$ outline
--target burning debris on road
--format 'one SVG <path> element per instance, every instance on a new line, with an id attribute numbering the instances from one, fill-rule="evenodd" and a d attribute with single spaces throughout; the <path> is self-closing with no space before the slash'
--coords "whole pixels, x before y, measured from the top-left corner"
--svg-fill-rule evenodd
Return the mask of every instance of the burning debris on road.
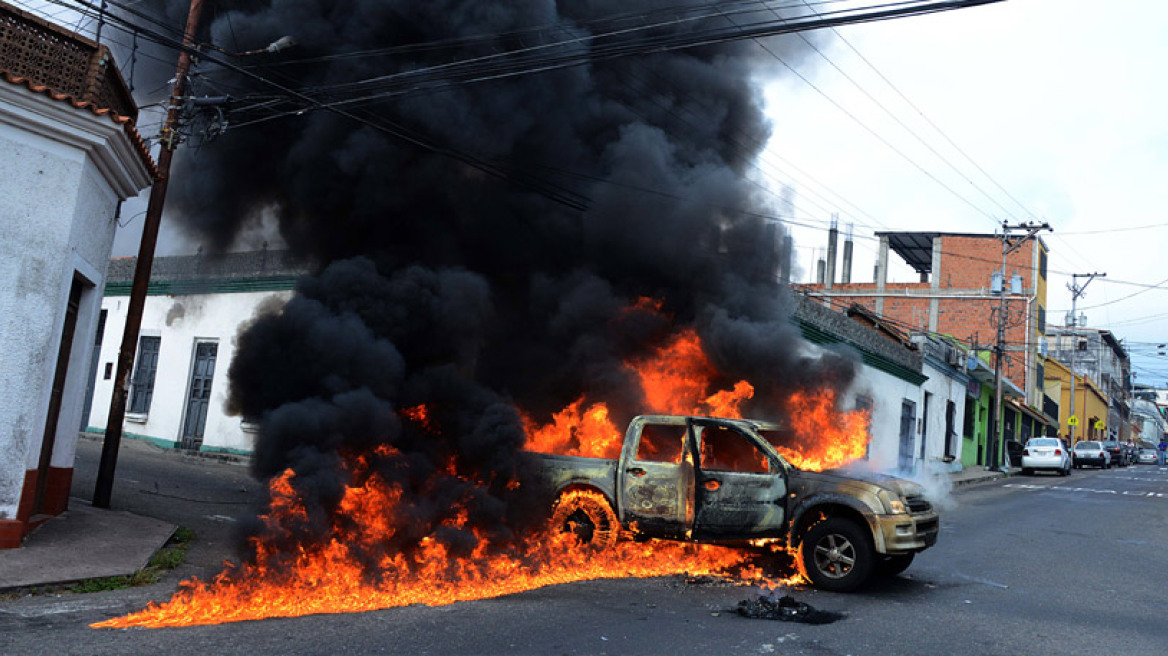
<path id="1" fill-rule="evenodd" d="M 541 495 L 528 449 L 556 439 L 555 450 L 604 453 L 616 427 L 644 411 L 785 418 L 815 406 L 853 437 L 863 433 L 863 415 L 837 412 L 836 399 L 855 377 L 855 359 L 841 352 L 810 356 L 789 316 L 790 301 L 777 281 L 784 234 L 771 217 L 774 203 L 748 175 L 770 132 L 758 86 L 762 52 L 752 43 L 731 42 L 629 59 L 608 59 L 531 75 L 384 96 L 360 108 L 361 121 L 323 111 L 269 121 L 229 134 L 180 161 L 185 186 L 173 189 L 187 231 L 224 248 L 264 212 L 277 216 L 281 237 L 292 249 L 320 265 L 279 312 L 259 316 L 240 335 L 230 371 L 230 409 L 260 424 L 253 472 L 270 483 L 270 502 L 247 534 L 247 558 L 210 582 L 188 581 L 170 602 L 102 626 L 165 626 L 474 599 L 589 577 L 717 574 L 749 557 L 740 550 L 650 542 L 620 544 L 612 557 L 581 556 L 568 537 L 543 534 L 551 499 Z M 253 0 L 221 12 L 206 34 L 245 50 L 293 34 L 299 49 L 294 62 L 281 53 L 257 56 L 253 70 L 313 90 L 510 49 L 527 36 L 576 35 L 573 48 L 589 48 L 589 36 L 629 8 L 616 0 L 579 3 L 460 0 L 420 3 L 408 0 Z M 374 128 L 383 120 L 445 146 L 429 150 Z M 704 6 L 704 2 L 643 2 L 645 11 Z M 824 436 L 807 432 L 791 455 L 823 446 Z M 449 153 L 452 149 L 491 163 L 492 176 Z M 698 21 L 664 22 L 646 34 L 690 29 Z M 861 438 L 835 456 L 837 464 L 864 452 Z M 587 202 L 564 205 L 563 194 Z"/>
<path id="2" fill-rule="evenodd" d="M 754 619 L 763 619 L 793 622 L 817 625 L 833 623 L 846 616 L 836 612 L 819 610 L 786 594 L 779 596 L 772 590 L 767 590 L 762 592 L 754 599 L 740 601 L 735 610 L 741 616 Z"/>

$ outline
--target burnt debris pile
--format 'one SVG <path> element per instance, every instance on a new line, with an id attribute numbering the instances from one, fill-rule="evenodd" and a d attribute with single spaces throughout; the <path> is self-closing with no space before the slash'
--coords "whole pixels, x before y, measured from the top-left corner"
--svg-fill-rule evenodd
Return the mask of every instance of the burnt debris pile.
<path id="1" fill-rule="evenodd" d="M 785 621 L 816 625 L 829 624 L 845 617 L 843 614 L 831 611 L 819 610 L 788 595 L 777 596 L 774 592 L 766 592 L 753 599 L 740 601 L 735 610 L 740 615 L 747 618 Z"/>

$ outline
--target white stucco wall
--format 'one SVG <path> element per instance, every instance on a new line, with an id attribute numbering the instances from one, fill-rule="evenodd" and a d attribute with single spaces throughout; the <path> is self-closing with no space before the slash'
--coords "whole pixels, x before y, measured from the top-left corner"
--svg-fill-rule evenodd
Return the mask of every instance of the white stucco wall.
<path id="1" fill-rule="evenodd" d="M 149 296 L 144 309 L 141 334 L 160 336 L 159 360 L 151 405 L 146 416 L 128 415 L 122 431 L 128 436 L 146 438 L 162 443 L 177 444 L 181 438 L 185 416 L 196 343 L 204 341 L 217 342 L 218 348 L 202 449 L 250 453 L 254 447 L 254 436 L 242 428 L 241 418 L 227 415 L 225 411 L 228 389 L 228 370 L 235 351 L 235 340 L 241 326 L 253 318 L 258 308 L 275 309 L 292 297 L 289 291 L 168 296 Z M 105 337 L 101 349 L 89 426 L 104 430 L 107 421 L 113 381 L 104 378 L 107 365 L 116 370 L 117 354 L 125 322 L 129 298 L 124 296 L 104 297 L 102 307 L 108 311 Z"/>
<path id="2" fill-rule="evenodd" d="M 926 392 L 932 395 L 924 434 L 925 444 L 925 462 L 929 467 L 940 466 L 945 455 L 946 407 L 948 401 L 953 401 L 955 405 L 952 428 L 955 433 L 952 437 L 949 455 L 954 456 L 954 462 L 960 462 L 962 454 L 962 431 L 967 393 L 967 381 L 953 376 L 950 369 L 936 365 L 928 356 L 924 360 L 923 373 L 929 378 L 921 385 L 921 406 L 923 407 Z M 923 437 L 918 433 L 918 441 L 914 454 L 920 455 L 919 440 Z M 924 418 L 923 410 L 918 415 Z"/>
<path id="3" fill-rule="evenodd" d="M 134 186 L 141 190 L 150 180 L 143 162 L 126 161 L 124 154 L 136 156 L 122 127 L 109 119 L 6 82 L 0 82 L 0 173 L 5 192 L 0 195 L 0 224 L 4 233 L 0 243 L 0 455 L 0 519 L 15 518 L 26 472 L 38 466 L 69 293 L 75 276 L 84 283 L 51 463 L 52 467 L 72 467 L 88 369 L 87 358 L 96 328 L 98 303 L 116 225 L 115 216 L 121 193 Z"/>
<path id="4" fill-rule="evenodd" d="M 921 387 L 880 370 L 865 365 L 861 367 L 856 380 L 849 391 L 851 402 L 846 407 L 855 407 L 855 398 L 862 395 L 873 400 L 870 426 L 869 462 L 875 470 L 896 470 L 898 463 L 900 426 L 902 402 L 906 399 L 916 403 L 914 419 L 919 419 L 921 411 Z M 914 445 L 918 445 L 919 431 L 914 438 Z"/>

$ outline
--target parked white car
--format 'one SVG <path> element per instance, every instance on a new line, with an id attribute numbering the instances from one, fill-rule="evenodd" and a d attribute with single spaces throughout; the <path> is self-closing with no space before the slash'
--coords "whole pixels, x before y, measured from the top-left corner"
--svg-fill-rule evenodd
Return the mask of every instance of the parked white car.
<path id="1" fill-rule="evenodd" d="M 1111 467 L 1111 456 L 1099 441 L 1080 441 L 1075 444 L 1073 451 L 1073 467 L 1078 468 L 1085 466 L 1096 466 L 1106 469 Z"/>
<path id="2" fill-rule="evenodd" d="M 1054 437 L 1036 437 L 1028 440 L 1022 452 L 1021 463 L 1022 473 L 1027 476 L 1038 470 L 1047 470 L 1054 471 L 1063 476 L 1069 475 L 1073 465 L 1071 457 L 1061 440 Z"/>

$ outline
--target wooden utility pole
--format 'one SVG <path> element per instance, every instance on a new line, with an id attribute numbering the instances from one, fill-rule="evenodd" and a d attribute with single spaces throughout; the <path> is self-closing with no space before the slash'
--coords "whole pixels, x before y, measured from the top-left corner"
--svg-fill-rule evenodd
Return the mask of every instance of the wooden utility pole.
<path id="1" fill-rule="evenodd" d="M 1095 277 L 1106 277 L 1106 273 L 1096 273 L 1086 274 L 1072 274 L 1072 282 L 1067 287 L 1072 293 L 1072 304 L 1071 319 L 1068 323 L 1068 327 L 1072 328 L 1071 341 L 1070 366 L 1070 392 L 1069 417 L 1075 417 L 1075 426 L 1069 426 L 1071 434 L 1070 444 L 1073 448 L 1078 432 L 1077 426 L 1084 423 L 1077 417 L 1076 408 L 1076 386 L 1075 361 L 1078 341 L 1076 328 L 1078 324 L 1076 315 L 1077 299 L 1084 293 L 1086 288 Z M 1076 283 L 1080 277 L 1088 279 L 1081 287 Z M 1084 405 L 1086 401 L 1085 394 Z"/>
<path id="2" fill-rule="evenodd" d="M 161 133 L 161 149 L 157 164 L 157 176 L 152 187 L 148 203 L 119 356 L 92 506 L 109 509 L 114 476 L 123 428 L 129 386 L 153 262 L 162 211 L 167 191 L 173 154 L 179 143 L 177 131 L 186 87 L 186 79 L 191 63 L 191 51 L 195 44 L 195 35 L 203 6 L 203 0 L 191 0 L 187 23 L 183 38 L 183 48 L 180 52 L 166 120 Z"/>
<path id="3" fill-rule="evenodd" d="M 1012 226 L 1003 220 L 1002 229 L 1002 259 L 1001 284 L 997 324 L 995 363 L 995 400 L 992 409 L 991 429 L 988 441 L 990 446 L 987 460 L 987 469 L 996 469 L 999 465 L 999 451 L 1003 442 L 1001 421 L 1002 411 L 1002 363 L 1004 355 L 1005 343 L 1006 314 L 1007 256 L 1023 244 L 1041 230 L 1052 230 L 1048 223 L 1025 223 Z M 1017 241 L 1011 242 L 1012 232 L 1023 230 L 1027 233 L 1019 237 Z"/>

